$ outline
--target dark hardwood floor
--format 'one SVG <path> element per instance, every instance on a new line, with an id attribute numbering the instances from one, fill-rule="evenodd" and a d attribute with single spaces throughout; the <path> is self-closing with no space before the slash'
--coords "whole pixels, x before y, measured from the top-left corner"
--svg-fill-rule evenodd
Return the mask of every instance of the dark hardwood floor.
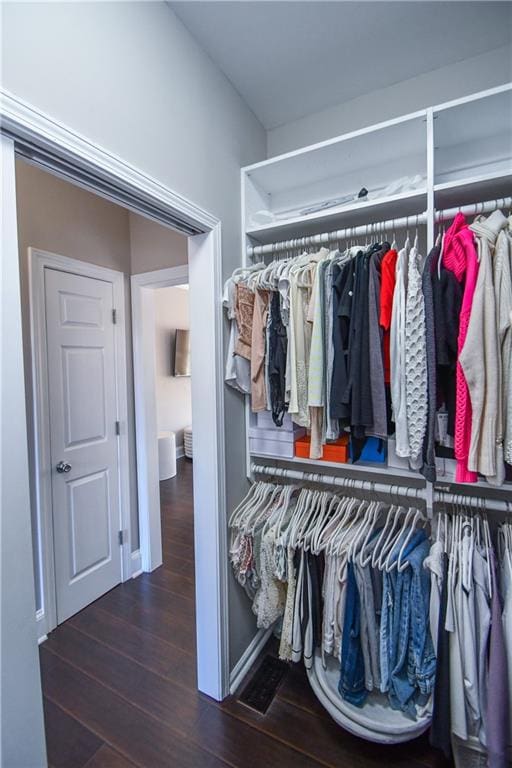
<path id="1" fill-rule="evenodd" d="M 49 765 L 53 768 L 124 768 L 215 767 L 254 768 L 262 766 L 374 768 L 435 766 L 442 765 L 424 737 L 405 746 L 382 748 L 357 739 L 338 727 L 322 708 L 312 693 L 301 665 L 292 665 L 266 715 L 261 715 L 230 697 L 220 705 L 196 691 L 195 659 L 192 466 L 186 459 L 179 460 L 178 477 L 161 484 L 164 566 L 119 586 L 53 631 L 40 649 Z"/>

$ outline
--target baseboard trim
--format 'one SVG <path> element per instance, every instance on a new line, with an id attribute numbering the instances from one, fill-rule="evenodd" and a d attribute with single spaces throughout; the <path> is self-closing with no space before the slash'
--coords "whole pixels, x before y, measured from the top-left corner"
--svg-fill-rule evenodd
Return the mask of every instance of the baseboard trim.
<path id="1" fill-rule="evenodd" d="M 36 625 L 38 641 L 38 644 L 40 644 L 47 640 L 46 618 L 44 609 L 41 608 L 36 611 Z"/>
<path id="2" fill-rule="evenodd" d="M 230 674 L 229 683 L 230 694 L 234 694 L 258 657 L 262 651 L 272 633 L 272 627 L 266 630 L 262 629 L 259 630 L 233 669 Z"/>
<path id="3" fill-rule="evenodd" d="M 131 577 L 135 578 L 142 574 L 141 559 L 141 555 L 140 548 L 131 553 L 131 565 L 132 563 L 131 572 Z"/>

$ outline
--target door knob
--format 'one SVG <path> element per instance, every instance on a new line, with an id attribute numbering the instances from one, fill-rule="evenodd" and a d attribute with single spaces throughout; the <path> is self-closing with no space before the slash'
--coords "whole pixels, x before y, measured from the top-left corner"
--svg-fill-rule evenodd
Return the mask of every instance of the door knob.
<path id="1" fill-rule="evenodd" d="M 72 468 L 72 467 L 69 463 L 62 461 L 61 461 L 57 463 L 56 467 L 56 471 L 59 473 L 68 473 Z"/>

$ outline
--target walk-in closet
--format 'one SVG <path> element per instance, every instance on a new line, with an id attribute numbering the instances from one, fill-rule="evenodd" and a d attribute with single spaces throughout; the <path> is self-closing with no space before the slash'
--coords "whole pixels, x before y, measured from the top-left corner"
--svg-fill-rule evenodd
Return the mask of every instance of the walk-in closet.
<path id="1" fill-rule="evenodd" d="M 506 765 L 510 757 L 512 688 L 510 525 L 512 510 L 512 183 L 512 88 L 506 85 L 371 126 L 242 169 L 242 228 L 245 236 L 242 262 L 225 284 L 224 302 L 230 325 L 230 345 L 226 360 L 225 382 L 245 396 L 248 494 L 230 514 L 230 558 L 234 577 L 247 594 L 260 629 L 278 635 L 280 660 L 304 665 L 314 694 L 338 725 L 360 738 L 387 745 L 411 741 L 428 730 L 430 744 L 458 765 Z"/>
<path id="2" fill-rule="evenodd" d="M 512 768 L 512 0 L 170 0 L 98 2 L 0 0 L 0 185 L 1 489 L 0 582 L 0 768 Z"/>

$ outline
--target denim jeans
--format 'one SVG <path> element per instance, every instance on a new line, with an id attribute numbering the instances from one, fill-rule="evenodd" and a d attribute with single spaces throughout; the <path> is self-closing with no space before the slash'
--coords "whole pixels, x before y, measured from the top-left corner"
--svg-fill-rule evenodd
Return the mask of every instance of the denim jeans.
<path id="1" fill-rule="evenodd" d="M 362 706 L 367 698 L 368 693 L 365 687 L 365 670 L 360 638 L 360 602 L 353 565 L 350 561 L 348 565 L 346 599 L 342 643 L 340 677 L 338 688 L 342 697 L 350 703 L 356 706 Z"/>
<path id="2" fill-rule="evenodd" d="M 406 556 L 410 565 L 401 573 L 397 573 L 395 583 L 395 604 L 400 616 L 394 615 L 395 636 L 397 640 L 395 663 L 390 675 L 389 698 L 391 706 L 415 717 L 416 713 L 416 702 L 425 702 L 432 691 L 435 677 L 435 657 L 430 632 L 429 620 L 430 580 L 428 571 L 423 568 L 423 563 L 429 552 L 429 543 L 425 538 Z"/>
<path id="3" fill-rule="evenodd" d="M 408 654 L 409 650 L 411 605 L 410 598 L 411 572 L 409 566 L 404 572 L 395 574 L 393 625 L 393 645 L 391 649 L 389 691 L 389 700 L 392 708 L 408 712 L 414 715 L 414 710 L 411 711 L 411 703 L 416 687 L 410 683 L 408 677 Z"/>
<path id="4" fill-rule="evenodd" d="M 380 673 L 381 681 L 380 688 L 382 692 L 388 692 L 390 688 L 393 670 L 397 674 L 396 669 L 400 653 L 399 648 L 400 637 L 403 645 L 409 638 L 409 625 L 404 623 L 409 614 L 409 589 L 404 590 L 404 581 L 403 577 L 410 569 L 406 569 L 401 575 L 396 569 L 389 573 L 384 570 L 383 575 L 381 620 L 380 627 Z M 419 544 L 426 539 L 425 531 L 415 531 L 403 553 L 406 558 L 415 548 Z M 404 531 L 395 546 L 390 557 L 390 563 L 397 559 L 408 532 Z M 405 612 L 404 618 L 401 622 L 401 611 Z M 400 651 L 404 652 L 402 646 Z"/>
<path id="5" fill-rule="evenodd" d="M 411 583 L 411 630 L 408 675 L 410 682 L 416 685 L 421 693 L 428 696 L 433 690 L 435 680 L 436 660 L 430 629 L 430 600 L 431 580 L 428 570 L 422 565 L 429 552 L 428 541 L 424 541 L 410 555 L 408 559 L 412 570 Z"/>

